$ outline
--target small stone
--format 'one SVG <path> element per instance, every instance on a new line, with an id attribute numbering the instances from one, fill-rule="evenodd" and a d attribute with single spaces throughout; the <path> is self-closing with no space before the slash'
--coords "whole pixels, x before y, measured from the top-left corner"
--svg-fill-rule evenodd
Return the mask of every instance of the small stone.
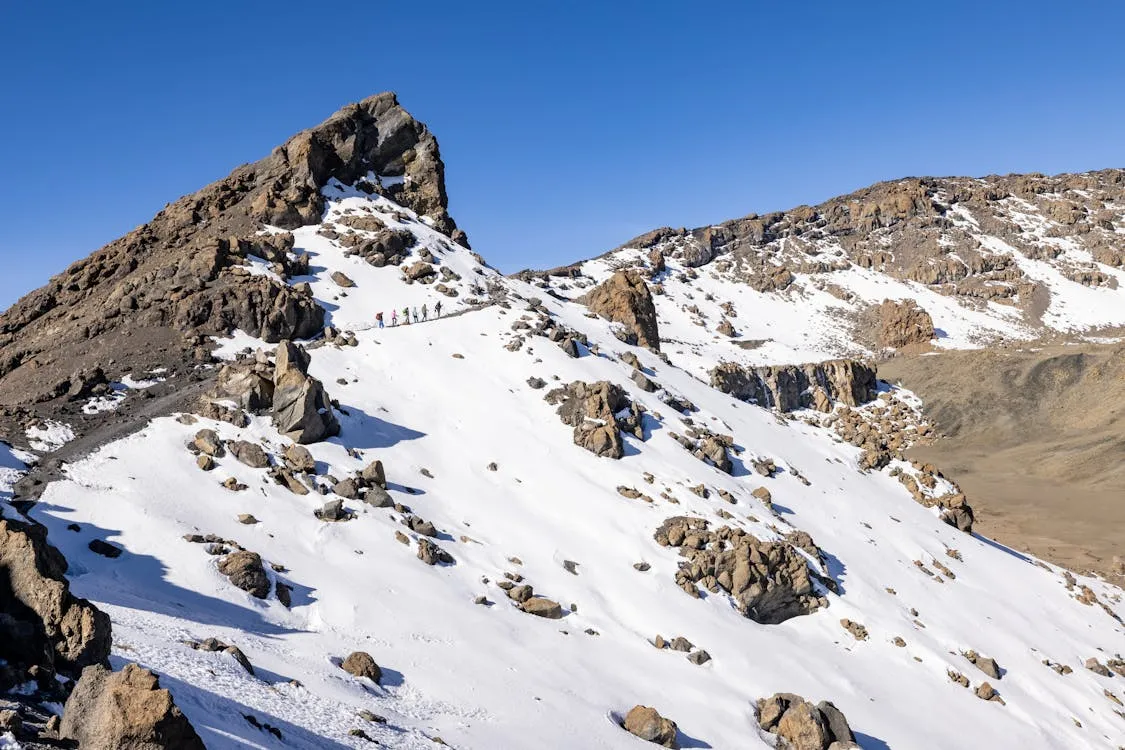
<path id="1" fill-rule="evenodd" d="M 238 519 L 239 523 L 246 525 L 253 525 L 259 523 L 258 519 L 251 514 L 239 514 Z"/>
<path id="2" fill-rule="evenodd" d="M 199 469 L 206 471 L 211 471 L 215 466 L 215 462 L 212 456 L 201 453 L 197 458 L 196 462 Z"/>
<path id="3" fill-rule="evenodd" d="M 711 660 L 710 654 L 704 650 L 700 649 L 689 654 L 687 658 L 691 662 L 697 665 L 701 665 Z"/>

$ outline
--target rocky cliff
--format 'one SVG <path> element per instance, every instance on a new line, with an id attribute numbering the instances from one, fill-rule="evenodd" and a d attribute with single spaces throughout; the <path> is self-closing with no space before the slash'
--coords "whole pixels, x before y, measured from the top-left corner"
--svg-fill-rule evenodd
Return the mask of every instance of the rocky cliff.
<path id="1" fill-rule="evenodd" d="M 112 378 L 133 364 L 181 369 L 207 359 L 207 337 L 239 329 L 272 342 L 312 336 L 324 326 L 324 312 L 307 291 L 279 282 L 269 274 L 255 273 L 248 259 L 264 259 L 282 279 L 296 277 L 309 272 L 292 253 L 292 236 L 284 231 L 320 221 L 324 208 L 323 190 L 332 180 L 372 193 L 384 194 L 429 220 L 434 228 L 463 243 L 465 238 L 447 211 L 443 166 L 435 137 L 399 105 L 394 95 L 386 92 L 344 108 L 318 126 L 295 135 L 262 160 L 236 169 L 229 176 L 167 206 L 150 222 L 78 262 L 0 316 L 0 404 L 11 405 L 49 401 L 82 390 L 86 381 L 82 374 L 109 367 Z"/>
<path id="2" fill-rule="evenodd" d="M 875 367 L 859 362 L 848 360 L 832 360 L 800 365 L 779 365 L 745 368 L 733 363 L 722 363 L 711 371 L 711 385 L 719 390 L 763 407 L 785 412 L 808 408 L 823 412 L 830 412 L 837 403 L 855 407 L 868 402 L 876 395 L 878 382 Z"/>

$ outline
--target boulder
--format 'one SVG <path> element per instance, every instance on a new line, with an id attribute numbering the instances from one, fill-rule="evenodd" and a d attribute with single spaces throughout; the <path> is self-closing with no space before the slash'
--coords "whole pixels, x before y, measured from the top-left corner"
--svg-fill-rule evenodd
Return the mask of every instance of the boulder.
<path id="1" fill-rule="evenodd" d="M 936 334 L 931 316 L 913 300 L 896 301 L 887 299 L 878 307 L 879 327 L 879 343 L 881 347 L 897 349 L 913 345 L 928 344 Z"/>
<path id="2" fill-rule="evenodd" d="M 102 665 L 93 665 L 85 669 L 66 703 L 59 731 L 60 738 L 76 741 L 83 750 L 205 750 L 204 744 L 188 720 L 175 704 L 169 691 L 161 688 L 158 679 L 153 673 L 134 664 L 129 664 L 115 674 Z"/>
<path id="3" fill-rule="evenodd" d="M 384 467 L 381 460 L 375 460 L 367 465 L 361 472 L 361 477 L 370 484 L 385 490 L 387 488 L 387 484 Z"/>
<path id="4" fill-rule="evenodd" d="M 334 271 L 331 275 L 332 281 L 342 288 L 350 288 L 355 287 L 355 283 L 352 279 L 342 272 L 338 271 Z"/>
<path id="5" fill-rule="evenodd" d="M 562 421 L 574 428 L 573 439 L 575 444 L 597 455 L 617 459 L 625 455 L 620 431 L 625 430 L 642 439 L 644 435 L 640 408 L 627 397 L 621 386 L 605 381 L 590 383 L 575 381 L 564 387 L 554 389 L 546 395 L 545 400 L 551 404 L 558 404 L 557 413 Z"/>
<path id="6" fill-rule="evenodd" d="M 638 271 L 631 269 L 616 272 L 612 277 L 588 293 L 583 299 L 590 311 L 608 320 L 622 324 L 631 333 L 634 343 L 659 352 L 660 344 L 657 317 L 651 293 L 645 280 Z"/>
<path id="7" fill-rule="evenodd" d="M 382 671 L 371 655 L 366 652 L 358 651 L 349 655 L 341 664 L 341 669 L 356 677 L 369 679 L 376 684 L 381 683 Z"/>
<path id="8" fill-rule="evenodd" d="M 309 358 L 305 351 L 291 342 L 285 341 L 278 346 L 276 357 L 273 420 L 278 430 L 299 444 L 307 444 L 320 441 L 338 434 L 340 427 L 327 394 L 321 382 L 307 374 Z"/>
<path id="9" fill-rule="evenodd" d="M 232 363 L 223 366 L 216 378 L 215 384 L 207 400 L 223 402 L 233 401 L 242 409 L 254 414 L 265 414 L 272 406 L 274 389 L 272 368 L 265 362 L 253 361 Z"/>
<path id="10" fill-rule="evenodd" d="M 236 441 L 228 445 L 230 451 L 238 461 L 252 468 L 266 468 L 270 466 L 270 458 L 260 444 L 243 441 Z"/>
<path id="11" fill-rule="evenodd" d="M 107 663 L 111 644 L 110 618 L 87 601 L 73 596 L 66 578 L 67 563 L 57 549 L 47 543 L 45 527 L 0 517 L 0 658 L 13 665 L 27 667 L 39 664 L 61 674 L 77 679 L 83 668 Z"/>
<path id="12" fill-rule="evenodd" d="M 856 747 L 854 736 L 844 715 L 830 701 L 814 705 L 800 696 L 787 693 L 779 693 L 767 698 L 759 700 L 756 705 L 758 723 L 761 729 L 776 735 L 782 740 L 779 746 L 792 750 L 836 750 L 840 748 Z"/>
<path id="13" fill-rule="evenodd" d="M 222 441 L 215 431 L 208 429 L 198 431 L 192 445 L 203 454 L 211 457 L 220 458 L 224 456 L 226 452 Z"/>
<path id="14" fill-rule="evenodd" d="M 628 712 L 622 724 L 627 731 L 641 739 L 668 748 L 680 748 L 677 739 L 677 726 L 675 722 L 663 717 L 653 708 L 641 705 L 637 705 Z"/>
<path id="15" fill-rule="evenodd" d="M 256 598 L 264 599 L 268 596 L 270 589 L 270 582 L 264 568 L 261 557 L 256 553 L 243 550 L 231 553 L 219 562 L 219 571 L 228 577 L 233 585 L 249 593 Z"/>
<path id="16" fill-rule="evenodd" d="M 558 602 L 542 597 L 532 596 L 521 604 L 521 609 L 526 613 L 547 619 L 561 619 L 564 614 L 561 606 Z"/>
<path id="17" fill-rule="evenodd" d="M 316 469 L 316 464 L 315 460 L 307 448 L 298 444 L 291 444 L 285 450 L 283 456 L 284 461 L 288 469 L 296 473 L 315 473 Z"/>

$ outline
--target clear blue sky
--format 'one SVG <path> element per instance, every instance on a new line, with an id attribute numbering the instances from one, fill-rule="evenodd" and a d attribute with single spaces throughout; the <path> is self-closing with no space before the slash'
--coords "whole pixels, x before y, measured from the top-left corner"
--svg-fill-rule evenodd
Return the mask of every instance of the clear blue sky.
<path id="1" fill-rule="evenodd" d="M 387 89 L 438 135 L 446 165 L 452 212 L 480 252 L 502 271 L 551 266 L 597 254 L 657 225 L 691 226 L 822 200 L 876 181 L 908 175 L 1075 171 L 1125 165 L 1125 5 L 1109 2 L 757 2 L 382 2 L 196 2 L 2 3 L 0 15 L 0 308 L 74 261 L 148 219 L 165 204 L 264 155 L 291 134 L 320 121 L 347 102 Z"/>

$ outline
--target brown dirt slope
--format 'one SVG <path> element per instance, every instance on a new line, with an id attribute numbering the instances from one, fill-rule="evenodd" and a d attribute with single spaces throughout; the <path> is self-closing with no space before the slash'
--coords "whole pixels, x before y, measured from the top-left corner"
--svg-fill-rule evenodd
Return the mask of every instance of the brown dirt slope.
<path id="1" fill-rule="evenodd" d="M 979 350 L 900 358 L 880 364 L 880 376 L 914 390 L 924 401 L 926 415 L 936 424 L 943 439 L 913 448 L 913 456 L 935 464 L 969 494 L 978 513 L 978 530 L 1007 544 L 1074 568 L 1124 573 L 1120 561 L 1125 554 L 1125 346 L 1058 345 L 1038 348 Z"/>

